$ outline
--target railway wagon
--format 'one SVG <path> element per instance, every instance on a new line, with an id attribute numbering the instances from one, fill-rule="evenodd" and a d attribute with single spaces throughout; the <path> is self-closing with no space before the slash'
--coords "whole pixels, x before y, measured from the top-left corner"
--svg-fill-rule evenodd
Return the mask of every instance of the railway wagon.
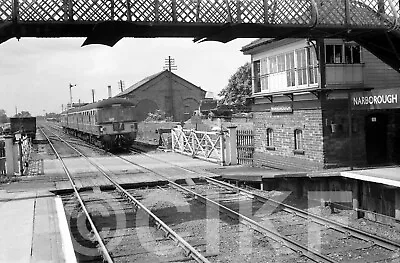
<path id="1" fill-rule="evenodd" d="M 119 98 L 111 98 L 86 105 L 78 108 L 74 108 L 63 112 L 61 115 L 61 125 L 64 131 L 80 138 L 93 144 L 108 150 L 125 148 L 126 149 L 130 147 L 136 138 L 138 125 L 135 116 L 135 105 L 127 99 Z"/>
<path id="2" fill-rule="evenodd" d="M 20 134 L 25 135 L 31 138 L 35 139 L 36 135 L 36 117 L 13 117 L 11 118 L 10 119 L 10 130 L 11 134 L 22 133 Z"/>

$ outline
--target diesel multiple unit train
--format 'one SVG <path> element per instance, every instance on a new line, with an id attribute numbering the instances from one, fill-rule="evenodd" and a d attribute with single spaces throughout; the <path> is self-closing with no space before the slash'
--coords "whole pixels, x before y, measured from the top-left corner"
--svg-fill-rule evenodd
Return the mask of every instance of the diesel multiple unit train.
<path id="1" fill-rule="evenodd" d="M 95 145 L 108 150 L 123 148 L 127 149 L 131 146 L 136 138 L 138 125 L 135 119 L 135 105 L 127 99 L 119 98 L 111 98 L 86 105 L 78 108 L 74 108 L 63 112 L 61 115 L 61 125 L 64 131 L 87 141 Z"/>

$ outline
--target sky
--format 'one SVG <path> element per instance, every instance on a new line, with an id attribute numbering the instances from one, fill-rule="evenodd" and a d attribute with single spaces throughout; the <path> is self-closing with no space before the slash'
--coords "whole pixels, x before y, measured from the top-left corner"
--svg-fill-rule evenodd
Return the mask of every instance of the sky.
<path id="1" fill-rule="evenodd" d="M 28 111 L 33 115 L 40 115 L 51 112 L 61 112 L 62 104 L 66 105 L 69 101 L 69 84 L 77 84 L 72 89 L 73 101 L 92 102 L 91 90 L 94 89 L 96 100 L 107 98 L 107 86 L 112 85 L 112 94 L 116 95 L 119 91 L 118 82 L 122 80 L 127 88 L 142 79 L 163 70 L 165 59 L 171 56 L 175 61 L 177 68 L 174 73 L 207 91 L 212 91 L 216 96 L 227 84 L 229 79 L 239 67 L 250 61 L 250 55 L 244 55 L 239 49 L 256 39 L 238 39 L 225 44 L 217 42 L 194 43 L 191 38 L 125 38 L 121 40 L 113 47 L 98 45 L 81 46 L 85 38 L 23 38 L 19 40 L 12 39 L 0 45 L 0 109 L 5 109 L 8 116 L 14 115 L 16 111 Z"/>

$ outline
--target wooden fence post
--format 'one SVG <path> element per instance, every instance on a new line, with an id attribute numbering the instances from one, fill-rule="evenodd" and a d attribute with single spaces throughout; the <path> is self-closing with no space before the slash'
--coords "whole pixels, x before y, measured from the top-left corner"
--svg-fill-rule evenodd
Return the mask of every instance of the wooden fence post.
<path id="1" fill-rule="evenodd" d="M 227 127 L 229 136 L 229 138 L 227 141 L 227 156 L 229 156 L 229 160 L 225 161 L 230 165 L 236 165 L 238 164 L 237 151 L 237 127 L 235 126 L 229 126 L 231 127 Z"/>
<path id="2" fill-rule="evenodd" d="M 15 163 L 14 156 L 15 158 L 14 151 L 13 136 L 5 136 L 5 146 L 6 164 L 6 173 L 7 177 L 11 177 L 14 176 L 15 170 Z"/>
<path id="3" fill-rule="evenodd" d="M 225 138 L 223 130 L 221 129 L 219 133 L 220 139 L 220 144 L 221 158 L 220 156 L 221 165 L 224 166 L 225 164 L 225 143 L 224 136 Z"/>
<path id="4" fill-rule="evenodd" d="M 175 135 L 175 130 L 173 127 L 171 130 L 172 145 L 172 150 L 174 153 L 175 149 L 175 137 L 176 133 Z"/>

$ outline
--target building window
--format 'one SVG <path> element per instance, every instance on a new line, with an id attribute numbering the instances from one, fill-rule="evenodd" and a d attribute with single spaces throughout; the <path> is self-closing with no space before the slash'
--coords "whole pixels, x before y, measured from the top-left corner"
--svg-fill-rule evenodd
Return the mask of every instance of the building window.
<path id="1" fill-rule="evenodd" d="M 275 56 L 271 57 L 269 59 L 269 73 L 272 74 L 277 73 L 277 57 Z"/>
<path id="2" fill-rule="evenodd" d="M 254 81 L 254 92 L 256 93 L 261 91 L 260 71 L 260 61 L 258 60 L 253 62 Z"/>
<path id="3" fill-rule="evenodd" d="M 267 68 L 268 64 L 268 60 L 269 59 L 265 58 L 261 60 L 261 90 L 266 91 L 268 90 L 268 73 Z"/>
<path id="4" fill-rule="evenodd" d="M 306 53 L 306 49 L 302 48 L 304 49 L 300 49 L 296 50 L 296 57 L 297 71 L 298 85 L 303 85 L 307 84 L 307 66 Z"/>
<path id="5" fill-rule="evenodd" d="M 296 129 L 294 132 L 294 153 L 297 154 L 304 154 L 303 143 L 303 134 L 301 129 Z"/>
<path id="6" fill-rule="evenodd" d="M 314 47 L 310 47 L 306 50 L 308 50 L 308 57 L 309 65 L 308 72 L 309 80 L 309 84 L 317 84 L 318 82 L 318 62 L 315 49 Z"/>
<path id="7" fill-rule="evenodd" d="M 345 52 L 344 53 L 345 59 L 345 63 L 348 64 L 357 64 L 361 63 L 361 50 L 359 45 L 351 44 L 345 44 L 344 48 Z"/>
<path id="8" fill-rule="evenodd" d="M 343 45 L 326 45 L 325 49 L 326 55 L 326 63 L 329 64 L 338 64 L 343 63 Z"/>
<path id="9" fill-rule="evenodd" d="M 294 53 L 292 52 L 285 54 L 286 60 L 286 67 L 287 83 L 287 87 L 292 87 L 296 85 L 295 80 L 295 72 L 294 57 Z"/>
<path id="10" fill-rule="evenodd" d="M 283 54 L 281 54 L 277 56 L 278 68 L 278 72 L 284 72 L 285 70 L 285 55 Z"/>
<path id="11" fill-rule="evenodd" d="M 273 141 L 273 129 L 269 128 L 266 131 L 266 148 L 269 150 L 275 150 L 274 144 Z"/>
<path id="12" fill-rule="evenodd" d="M 337 64 L 341 63 L 350 64 L 357 64 L 361 63 L 361 49 L 359 45 L 351 43 L 347 43 L 343 45 L 327 45 L 325 46 L 326 58 L 326 63 L 329 64 Z"/>

